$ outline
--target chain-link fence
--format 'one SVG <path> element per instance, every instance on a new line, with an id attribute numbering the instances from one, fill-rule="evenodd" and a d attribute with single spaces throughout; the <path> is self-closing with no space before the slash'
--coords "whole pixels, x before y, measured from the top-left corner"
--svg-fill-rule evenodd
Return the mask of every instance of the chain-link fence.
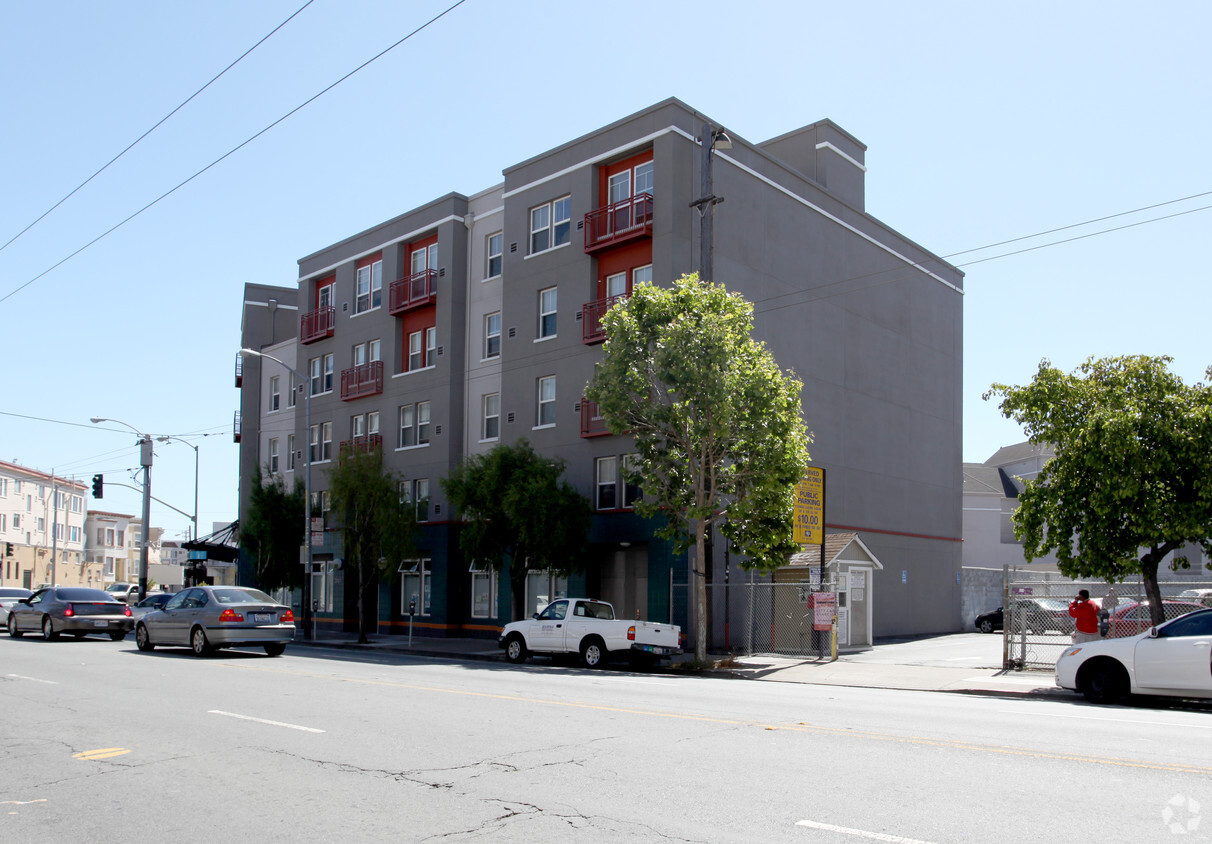
<path id="1" fill-rule="evenodd" d="M 1049 579 L 1010 569 L 1006 577 L 1003 611 L 1003 663 L 1006 668 L 1029 669 L 1052 669 L 1065 648 L 1074 642 L 1075 621 L 1069 614 L 1069 606 L 1081 589 L 1086 589 L 1100 610 L 1100 636 L 1113 637 L 1131 636 L 1148 630 L 1152 625 L 1150 608 L 1139 576 L 1114 585 L 1099 581 L 1076 581 L 1065 578 Z M 1181 581 L 1160 581 L 1165 617 L 1169 619 L 1205 606 L 1212 606 L 1212 582 L 1195 582 L 1185 579 Z"/>
<path id="2" fill-rule="evenodd" d="M 708 587 L 708 603 L 715 622 L 711 627 L 710 645 L 712 649 L 747 654 L 778 654 L 804 656 L 818 656 L 829 653 L 831 648 L 830 632 L 814 631 L 815 609 L 811 598 L 816 591 L 837 592 L 833 577 L 829 577 L 822 588 L 809 583 L 748 583 L 732 585 L 726 592 L 722 584 L 713 584 Z"/>

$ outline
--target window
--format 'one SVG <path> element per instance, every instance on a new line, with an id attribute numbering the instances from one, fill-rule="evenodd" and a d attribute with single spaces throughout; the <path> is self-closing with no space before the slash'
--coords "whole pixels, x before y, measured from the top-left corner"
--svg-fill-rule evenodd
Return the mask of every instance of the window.
<path id="1" fill-rule="evenodd" d="M 430 579 L 430 559 L 425 559 L 404 561 L 398 570 L 402 573 L 402 590 L 401 599 L 402 613 L 407 615 L 410 603 L 415 604 L 415 614 L 425 616 L 430 614 L 431 606 Z"/>
<path id="2" fill-rule="evenodd" d="M 14 530 L 21 529 L 21 518 L 20 514 L 13 513 L 12 518 L 12 526 Z"/>
<path id="3" fill-rule="evenodd" d="M 499 311 L 485 315 L 484 330 L 484 358 L 489 359 L 499 357 L 501 348 L 501 315 Z"/>
<path id="4" fill-rule="evenodd" d="M 538 335 L 540 339 L 556 336 L 557 324 L 557 288 L 553 287 L 540 291 L 539 296 L 539 314 Z"/>
<path id="5" fill-rule="evenodd" d="M 624 272 L 607 276 L 606 281 L 606 294 L 608 298 L 625 295 L 627 292 L 627 274 Z"/>
<path id="6" fill-rule="evenodd" d="M 356 438 L 365 436 L 365 416 L 361 414 L 351 417 L 350 428 L 350 432 L 351 438 Z"/>
<path id="7" fill-rule="evenodd" d="M 332 391 L 333 383 L 334 354 L 330 353 L 319 357 L 310 359 L 309 364 L 310 386 L 312 396 Z"/>
<path id="8" fill-rule="evenodd" d="M 647 283 L 651 284 L 653 278 L 651 265 L 637 268 L 633 271 L 633 287 L 642 283 Z"/>
<path id="9" fill-rule="evenodd" d="M 380 256 L 374 256 L 360 260 L 356 269 L 355 313 L 359 314 L 381 306 L 382 272 L 382 261 Z"/>
<path id="10" fill-rule="evenodd" d="M 493 566 L 484 566 L 473 561 L 470 568 L 471 580 L 471 616 L 475 618 L 496 618 L 497 590 L 497 575 Z"/>
<path id="11" fill-rule="evenodd" d="M 538 427 L 554 425 L 556 421 L 555 410 L 556 380 L 555 375 L 538 378 L 538 401 L 536 422 Z"/>
<path id="12" fill-rule="evenodd" d="M 8 478 L 0 478 L 0 497 L 7 497 L 8 493 Z"/>
<path id="13" fill-rule="evenodd" d="M 528 570 L 526 581 L 526 605 L 524 609 L 525 616 L 529 617 L 545 608 L 553 601 L 568 597 L 567 578 L 555 575 L 548 570 Z"/>
<path id="14" fill-rule="evenodd" d="M 381 342 L 378 338 L 367 342 L 357 344 L 352 347 L 352 360 L 355 367 L 362 366 L 368 363 L 376 362 L 381 360 Z"/>
<path id="15" fill-rule="evenodd" d="M 334 362 L 334 355 L 330 353 L 323 356 L 323 392 L 331 392 L 333 388 Z"/>
<path id="16" fill-rule="evenodd" d="M 568 243 L 570 239 L 571 229 L 571 197 L 564 197 L 531 209 L 530 216 L 530 253 L 533 254 Z"/>
<path id="17" fill-rule="evenodd" d="M 368 435 L 377 435 L 380 433 L 379 418 L 379 412 L 377 411 L 367 412 L 366 419 L 367 419 L 366 426 Z"/>
<path id="18" fill-rule="evenodd" d="M 483 396 L 483 417 L 482 440 L 495 440 L 499 438 L 500 405 L 500 393 L 494 393 Z"/>
<path id="19" fill-rule="evenodd" d="M 310 433 L 309 458 L 312 463 L 331 459 L 332 433 L 332 422 L 325 422 L 320 424 L 311 426 Z"/>
<path id="20" fill-rule="evenodd" d="M 631 180 L 631 173 L 628 169 L 624 171 L 610 176 L 608 182 L 608 192 L 609 204 L 614 204 L 630 198 L 631 194 L 630 188 Z"/>
<path id="21" fill-rule="evenodd" d="M 414 499 L 416 506 L 416 519 L 420 522 L 428 521 L 429 517 L 429 479 L 417 479 L 415 482 L 415 492 Z"/>
<path id="22" fill-rule="evenodd" d="M 405 448 L 427 444 L 430 436 L 430 403 L 426 401 L 399 407 L 399 423 L 398 448 Z"/>
<path id="23" fill-rule="evenodd" d="M 105 547 L 115 547 L 115 531 L 112 529 L 106 529 L 105 542 Z"/>
<path id="24" fill-rule="evenodd" d="M 287 439 L 287 471 L 293 471 L 295 467 L 295 461 L 296 457 L 295 452 L 295 434 L 288 434 Z"/>
<path id="25" fill-rule="evenodd" d="M 628 508 L 634 507 L 635 503 L 643 497 L 638 475 L 640 466 L 638 453 L 623 455 L 622 464 L 623 498 L 622 506 Z"/>
<path id="26" fill-rule="evenodd" d="M 596 463 L 596 508 L 600 510 L 617 508 L 617 492 L 618 460 L 616 456 L 597 458 Z"/>
<path id="27" fill-rule="evenodd" d="M 422 333 L 420 330 L 409 334 L 409 348 L 408 371 L 414 371 L 423 368 Z"/>
<path id="28" fill-rule="evenodd" d="M 270 474 L 277 474 L 279 470 L 279 442 L 278 438 L 271 438 L 269 441 L 269 450 L 268 469 Z"/>
<path id="29" fill-rule="evenodd" d="M 634 170 L 634 192 L 636 196 L 645 193 L 654 194 L 654 169 L 653 162 L 651 160 L 636 166 Z"/>
<path id="30" fill-rule="evenodd" d="M 275 375 L 270 378 L 269 397 L 269 404 L 268 408 L 269 412 L 274 412 L 280 409 L 280 376 Z"/>
<path id="31" fill-rule="evenodd" d="M 436 327 L 430 327 L 426 328 L 425 333 L 426 342 L 425 349 L 425 366 L 431 367 L 436 365 Z"/>
<path id="32" fill-rule="evenodd" d="M 295 382 L 293 372 L 289 377 L 290 390 L 288 396 L 288 401 L 287 403 L 288 407 L 293 408 L 296 406 L 298 386 Z"/>
<path id="33" fill-rule="evenodd" d="M 494 278 L 500 276 L 502 272 L 503 250 L 503 232 L 498 232 L 488 236 L 487 241 L 487 259 L 486 278 Z"/>
<path id="34" fill-rule="evenodd" d="M 70 542 L 77 543 L 81 542 L 82 536 L 81 528 L 77 526 L 70 526 Z"/>

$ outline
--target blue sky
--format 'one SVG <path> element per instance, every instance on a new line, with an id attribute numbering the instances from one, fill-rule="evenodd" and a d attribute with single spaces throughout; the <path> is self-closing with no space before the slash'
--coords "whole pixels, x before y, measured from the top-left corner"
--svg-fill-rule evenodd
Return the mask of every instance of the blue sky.
<path id="1" fill-rule="evenodd" d="M 741 7 L 731 2 L 615 2 L 608 7 L 570 2 L 467 0 L 461 6 L 127 224 L 16 293 L 17 289 L 455 2 L 315 2 L 51 215 L 0 252 L 0 339 L 6 354 L 0 401 L 0 458 L 56 473 L 130 484 L 139 451 L 121 425 L 89 425 L 90 416 L 114 417 L 152 434 L 179 436 L 198 447 L 200 530 L 237 516 L 237 449 L 231 435 L 243 284 L 294 284 L 298 258 L 451 191 L 470 194 L 500 182 L 502 169 L 673 95 L 749 141 L 760 141 L 827 117 L 867 144 L 867 211 L 942 256 L 1212 190 L 1211 4 L 1200 2 L 902 3 L 754 2 Z M 0 1 L 0 105 L 0 244 L 16 234 L 301 6 L 304 0 L 109 3 Z M 1199 381 L 1212 360 L 1206 325 L 1212 297 L 1207 244 L 1211 195 L 951 259 L 958 264 L 1186 211 L 1178 217 L 966 266 L 963 459 L 980 462 L 1022 433 L 980 397 L 992 382 L 1027 382 L 1043 357 L 1068 370 L 1090 355 L 1169 354 L 1184 380 Z M 194 452 L 170 442 L 156 447 L 152 493 L 181 510 L 193 511 Z M 95 508 L 138 514 L 139 494 L 112 486 Z M 156 503 L 152 522 L 182 537 L 189 520 Z M 727 226 L 726 203 L 715 224 Z"/>

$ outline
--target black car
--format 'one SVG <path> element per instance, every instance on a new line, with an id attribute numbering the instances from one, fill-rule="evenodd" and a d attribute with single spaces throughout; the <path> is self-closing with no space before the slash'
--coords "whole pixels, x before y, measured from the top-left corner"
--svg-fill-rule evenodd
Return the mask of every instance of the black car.
<path id="1" fill-rule="evenodd" d="M 39 632 L 45 640 L 56 640 L 62 632 L 79 638 L 91 634 L 106 634 L 115 641 L 121 641 L 134 626 L 131 607 L 102 590 L 82 587 L 46 587 L 35 592 L 12 606 L 8 614 L 7 629 L 10 637 L 19 638 L 25 634 Z"/>
<path id="2" fill-rule="evenodd" d="M 976 627 L 980 632 L 987 633 L 993 633 L 1003 628 L 1004 622 L 1004 614 L 1002 606 L 997 608 L 998 609 L 987 612 L 976 617 L 975 622 Z"/>

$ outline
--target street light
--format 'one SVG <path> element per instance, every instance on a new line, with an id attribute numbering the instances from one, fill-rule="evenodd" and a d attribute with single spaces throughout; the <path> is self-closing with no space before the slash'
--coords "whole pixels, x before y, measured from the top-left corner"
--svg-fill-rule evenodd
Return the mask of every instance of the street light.
<path id="1" fill-rule="evenodd" d="M 196 541 L 198 537 L 198 528 L 197 524 L 198 512 L 198 489 L 199 467 L 199 446 L 178 437 L 168 435 L 156 437 L 156 441 L 165 443 L 172 442 L 177 442 L 182 443 L 192 448 L 195 452 L 195 484 L 194 507 L 192 517 L 192 527 L 193 531 L 191 539 Z"/>
<path id="2" fill-rule="evenodd" d="M 691 207 L 697 208 L 700 214 L 700 278 L 705 281 L 714 281 L 713 258 L 714 245 L 713 240 L 713 214 L 714 206 L 724 201 L 724 197 L 714 195 L 713 174 L 713 150 L 730 150 L 733 146 L 732 138 L 722 129 L 716 129 L 708 123 L 703 123 L 700 138 L 702 159 L 700 168 L 701 184 L 701 197 L 690 203 Z"/>
<path id="3" fill-rule="evenodd" d="M 299 380 L 299 384 L 304 387 L 305 407 L 305 438 L 306 451 L 305 476 L 305 512 L 304 551 L 305 573 L 303 592 L 303 632 L 305 639 L 308 634 L 308 621 L 311 610 L 310 603 L 310 591 L 312 572 L 311 511 L 311 468 L 312 464 L 311 443 L 311 408 L 310 403 L 311 393 L 307 377 L 280 359 L 266 353 L 248 348 L 242 348 L 239 353 L 241 356 L 263 358 L 275 361 Z"/>
<path id="4" fill-rule="evenodd" d="M 141 463 L 144 473 L 142 519 L 142 537 L 140 557 L 139 592 L 140 600 L 146 596 L 150 534 L 151 472 L 153 457 L 152 437 L 123 421 L 109 418 L 92 417 L 90 421 L 94 424 L 105 422 L 112 422 L 129 428 L 138 435 L 141 448 Z"/>

